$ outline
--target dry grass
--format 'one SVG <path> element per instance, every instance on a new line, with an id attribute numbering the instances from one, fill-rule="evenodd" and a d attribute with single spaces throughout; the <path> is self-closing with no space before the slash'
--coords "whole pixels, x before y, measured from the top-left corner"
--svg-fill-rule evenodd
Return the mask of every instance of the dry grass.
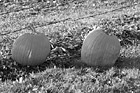
<path id="1" fill-rule="evenodd" d="M 81 0 L 78 2 L 77 0 L 74 2 L 72 2 L 63 6 L 55 7 L 51 7 L 47 8 L 43 3 L 36 4 L 39 6 L 34 5 L 26 6 L 22 6 L 10 5 L 3 13 L 8 11 L 10 13 L 0 14 L 0 33 L 4 40 L 2 41 L 1 46 L 1 51 L 2 55 L 0 76 L 1 76 L 0 92 L 3 93 L 140 93 L 140 88 L 139 53 L 139 42 L 134 43 L 133 42 L 131 46 L 128 42 L 126 44 L 122 44 L 122 48 L 118 59 L 114 67 L 108 68 L 98 68 L 78 66 L 72 64 L 77 62 L 79 65 L 80 59 L 80 48 L 85 35 L 91 30 L 99 26 L 106 29 L 111 29 L 116 36 L 123 42 L 127 40 L 125 35 L 122 39 L 122 34 L 126 29 L 130 30 L 134 33 L 139 32 L 139 28 L 138 28 L 140 16 L 139 17 L 140 6 L 139 1 L 132 2 L 125 0 L 105 0 L 104 2 L 100 0 Z M 18 64 L 11 59 L 11 55 L 10 50 L 11 50 L 13 41 L 22 34 L 28 32 L 32 32 L 26 27 L 31 23 L 35 25 L 37 32 L 42 32 L 47 35 L 54 47 L 55 48 L 59 47 L 60 51 L 52 51 L 51 54 L 43 65 L 35 67 L 24 67 Z M 12 10 L 25 8 L 27 9 L 16 12 Z M 134 38 L 130 37 L 128 38 L 133 41 Z M 123 15 L 128 15 L 125 19 Z M 40 8 L 40 12 L 36 10 Z M 35 7 L 33 9 L 28 7 Z M 64 51 L 60 49 L 64 49 L 67 51 Z M 65 39 L 69 36 L 69 38 Z"/>

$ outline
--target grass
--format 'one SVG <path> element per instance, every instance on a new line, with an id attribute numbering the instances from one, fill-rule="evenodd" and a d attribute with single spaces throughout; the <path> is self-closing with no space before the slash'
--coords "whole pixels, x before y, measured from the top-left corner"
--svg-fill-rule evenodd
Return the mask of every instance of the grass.
<path id="1" fill-rule="evenodd" d="M 99 72 L 101 71 L 96 71 L 95 69 L 89 68 L 83 68 L 79 69 L 73 68 L 66 69 L 56 68 L 46 69 L 45 71 L 35 74 L 31 74 L 29 78 L 23 81 L 20 79 L 19 81 L 11 82 L 11 84 L 8 80 L 8 82 L 5 86 L 4 83 L 1 83 L 1 87 L 3 84 L 3 88 L 0 90 L 4 93 L 21 93 L 25 92 L 34 93 L 32 92 L 39 93 L 82 93 L 133 93 L 138 93 L 140 90 L 140 84 L 139 80 L 140 76 L 140 72 L 139 70 L 134 68 L 132 69 L 121 69 L 111 68 L 105 71 Z"/>
<path id="2" fill-rule="evenodd" d="M 3 93 L 140 93 L 140 84 L 139 55 L 139 29 L 140 31 L 139 1 L 132 2 L 125 0 L 105 0 L 104 2 L 101 0 L 88 0 L 72 1 L 70 3 L 58 6 L 53 6 L 51 7 L 45 6 L 45 3 L 40 3 L 29 5 L 28 4 L 24 6 L 18 5 L 9 5 L 6 9 L 2 10 L 0 17 L 0 33 L 2 37 L 1 43 L 0 44 L 2 57 L 1 55 L 0 70 L 0 92 Z M 114 66 L 109 68 L 93 67 L 88 67 L 81 63 L 80 54 L 82 43 L 87 33 L 95 29 L 97 27 L 102 27 L 107 34 L 113 34 L 117 36 L 121 44 L 121 48 L 120 55 Z M 43 64 L 36 66 L 32 67 L 28 66 L 23 66 L 15 62 L 11 57 L 11 51 L 12 45 L 15 39 L 21 35 L 27 32 L 32 32 L 26 27 L 31 23 L 34 25 L 37 31 L 46 34 L 52 44 L 52 49 L 51 53 Z"/>

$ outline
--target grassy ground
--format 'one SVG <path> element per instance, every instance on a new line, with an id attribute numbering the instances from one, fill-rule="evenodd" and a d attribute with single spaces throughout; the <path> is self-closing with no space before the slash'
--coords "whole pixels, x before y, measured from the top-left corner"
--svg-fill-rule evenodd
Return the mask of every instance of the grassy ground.
<path id="1" fill-rule="evenodd" d="M 140 65 L 139 50 L 140 24 L 140 1 L 138 0 L 74 0 L 64 1 L 66 2 L 52 3 L 38 3 L 14 4 L 14 2 L 6 4 L 4 4 L 8 6 L 3 6 L 0 11 L 0 34 L 2 38 L 0 38 L 1 53 L 0 72 L 0 80 L 1 78 L 0 91 L 2 93 L 65 93 L 140 93 Z M 90 31 L 95 29 L 96 27 L 100 27 L 104 29 L 106 33 L 113 34 L 117 36 L 121 44 L 121 48 L 120 55 L 114 66 L 110 68 L 101 68 L 87 67 L 81 64 L 80 57 L 80 53 L 83 40 L 86 34 Z M 37 31 L 46 34 L 52 44 L 52 49 L 51 53 L 43 64 L 34 67 L 26 66 L 22 66 L 14 61 L 11 57 L 11 51 L 12 45 L 15 39 L 21 35 L 27 32 L 32 32 L 28 27 L 29 24 L 33 24 Z"/>

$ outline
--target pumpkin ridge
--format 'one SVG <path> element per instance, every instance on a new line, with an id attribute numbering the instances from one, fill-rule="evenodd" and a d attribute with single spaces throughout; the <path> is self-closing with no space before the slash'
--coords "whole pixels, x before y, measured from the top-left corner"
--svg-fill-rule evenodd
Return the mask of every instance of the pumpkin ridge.
<path id="1" fill-rule="evenodd" d="M 104 31 L 100 29 L 101 30 L 96 30 L 88 34 L 84 41 L 83 42 L 81 53 L 81 57 L 82 61 L 86 63 L 87 65 L 94 66 L 109 66 L 114 64 L 117 59 L 118 56 L 120 52 L 119 53 L 120 49 L 120 44 L 117 38 L 118 37 L 113 37 L 109 35 L 107 35 Z"/>
<path id="2" fill-rule="evenodd" d="M 41 35 L 35 34 L 26 33 L 24 34 L 17 39 L 14 43 L 12 50 L 12 58 L 17 62 L 20 64 L 24 65 L 28 65 L 32 66 L 41 64 L 42 63 L 46 60 L 46 58 L 50 52 L 50 43 L 47 37 L 46 38 L 44 34 L 39 34 Z"/>
<path id="3" fill-rule="evenodd" d="M 25 59 L 25 55 L 24 57 L 23 54 L 27 52 L 23 50 L 25 50 L 25 49 L 24 45 L 26 45 L 28 41 L 27 38 L 25 38 L 24 42 L 21 38 L 21 40 L 21 42 L 20 42 L 19 41 L 20 41 L 20 38 L 18 42 L 17 40 L 16 44 L 17 43 L 19 42 L 16 46 L 18 47 L 16 49 L 15 47 L 15 52 L 16 50 L 18 54 L 14 54 L 17 55 L 21 55 L 22 58 L 23 56 L 23 59 Z M 17 57 L 17 61 L 20 62 L 21 60 L 21 62 L 25 60 L 23 60 L 22 60 L 18 58 Z M 25 35 L 25 37 L 28 35 L 26 34 L 23 36 L 23 39 Z M 22 42 L 22 43 L 21 45 L 21 43 Z M 22 50 L 22 51 L 21 52 L 21 50 Z"/>
<path id="4" fill-rule="evenodd" d="M 29 63 L 28 56 L 28 49 L 31 49 L 29 47 L 31 46 L 25 47 L 25 45 L 30 45 L 30 43 L 29 43 L 31 40 L 31 38 L 27 39 L 29 38 L 25 38 L 25 44 L 23 45 L 24 44 L 20 44 L 24 46 L 24 49 L 22 49 L 23 53 L 22 54 L 23 60 L 20 60 L 25 63 L 23 64 L 28 64 Z M 32 37 L 29 33 L 28 35 Z M 25 57 L 24 55 L 25 53 Z"/>
<path id="5" fill-rule="evenodd" d="M 101 61 L 103 61 L 104 60 L 104 56 L 106 51 L 107 51 L 106 47 L 105 47 L 106 46 L 106 43 L 105 42 L 103 42 L 105 40 L 108 38 L 106 36 L 103 36 L 102 40 L 100 42 L 101 43 L 101 47 L 100 48 L 101 49 L 101 54 L 103 57 L 101 58 Z M 103 47 L 104 51 L 103 52 L 101 48 Z M 107 35 L 103 32 L 104 34 Z M 104 64 L 104 61 L 103 64 Z M 103 43 L 102 42 L 103 42 Z M 102 62 L 101 62 L 102 63 Z M 101 65 L 101 64 L 100 64 Z"/>
<path id="6" fill-rule="evenodd" d="M 88 47 L 87 49 L 87 51 L 89 51 L 90 54 L 92 55 L 96 53 L 92 53 L 94 48 L 94 47 L 97 47 L 93 45 L 99 45 L 97 44 L 98 42 L 97 41 L 98 39 L 102 37 L 103 38 L 104 36 L 101 35 L 104 35 L 105 33 L 102 32 L 102 31 L 99 30 L 96 30 L 95 32 L 92 32 L 88 34 L 87 36 L 95 38 L 95 40 L 93 39 L 90 42 L 94 42 L 92 45 L 89 44 L 88 45 L 86 43 L 89 40 L 87 39 L 84 41 L 84 45 L 86 45 Z M 96 58 L 97 59 L 97 56 L 89 56 L 89 54 L 86 54 L 87 56 L 86 56 L 88 59 L 93 59 L 93 57 L 94 57 L 94 59 Z M 87 63 L 91 62 L 91 60 L 88 60 Z M 97 35 L 94 35 L 93 33 L 96 33 Z M 97 64 L 97 62 L 94 63 Z M 96 36 L 94 37 L 94 36 Z M 95 41 L 95 42 L 94 41 Z M 89 47 L 88 46 L 89 46 Z M 92 65 L 92 64 L 91 65 Z"/>
<path id="7" fill-rule="evenodd" d="M 90 59 L 93 59 L 94 56 L 94 60 L 95 59 L 97 59 L 97 55 L 93 52 L 94 50 L 94 48 L 96 48 L 100 42 L 97 42 L 99 37 L 101 38 L 104 38 L 100 35 L 102 34 L 100 32 L 98 36 L 97 34 L 97 37 L 95 39 L 93 44 L 92 45 L 91 51 L 90 51 L 92 55 L 94 54 L 96 55 L 92 56 L 90 56 L 91 58 Z M 99 47 L 95 50 L 99 52 L 99 48 L 98 50 Z M 93 60 L 95 63 L 96 66 L 97 62 L 97 61 Z M 101 36 L 102 37 L 100 37 L 100 36 Z M 91 61 L 92 60 L 90 60 L 90 61 Z"/>
<path id="8" fill-rule="evenodd" d="M 87 47 L 86 50 L 87 51 L 91 54 L 93 53 L 91 53 L 92 49 L 90 51 L 90 48 L 95 44 L 90 45 L 90 42 L 88 42 L 88 39 L 85 39 L 83 43 L 83 48 L 86 46 Z M 88 34 L 87 37 L 91 37 L 93 32 L 92 32 Z M 85 57 L 89 57 L 88 54 L 84 53 L 85 54 L 86 56 Z M 96 37 L 92 37 L 96 39 L 97 36 L 94 36 Z M 87 62 L 91 61 L 89 60 L 89 58 Z M 82 59 L 84 60 L 86 58 Z M 92 40 L 91 42 L 93 42 Z M 81 51 L 83 52 L 85 51 Z M 82 54 L 83 54 L 82 52 L 81 55 Z M 98 32 L 98 34 L 99 34 L 99 33 Z M 94 39 L 93 38 L 93 40 L 94 40 Z M 89 44 L 88 45 L 88 43 L 89 43 Z M 90 57 L 90 59 L 91 59 L 91 58 Z"/>
<path id="9" fill-rule="evenodd" d="M 93 55 L 93 53 L 92 52 L 95 46 L 93 45 L 96 45 L 97 42 L 95 42 L 90 46 L 91 50 L 89 48 L 88 51 L 89 51 L 91 55 Z M 94 57 L 90 56 L 86 56 L 91 58 L 88 59 L 92 59 L 93 57 L 96 58 L 96 56 L 92 56 Z M 98 34 L 97 36 L 94 41 L 96 41 L 98 38 Z M 88 60 L 89 63 L 91 60 Z M 93 42 L 93 41 L 92 40 L 92 42 Z M 95 64 L 96 64 L 96 63 L 95 62 Z"/>
<path id="10" fill-rule="evenodd" d="M 108 50 L 109 46 L 107 45 L 110 45 L 110 40 L 106 41 L 109 42 L 105 44 L 105 49 L 104 47 L 105 50 L 103 54 L 103 58 L 104 62 L 103 64 L 105 65 L 108 64 L 108 59 L 110 54 L 108 55 L 106 55 L 106 51 L 108 54 Z M 107 40 L 108 38 L 109 37 L 104 38 Z M 107 59 L 107 60 L 106 61 L 106 59 Z"/>
<path id="11" fill-rule="evenodd" d="M 26 57 L 27 61 L 26 61 L 27 63 L 26 64 L 30 65 L 30 64 L 33 64 L 33 62 L 30 63 L 32 57 L 32 55 L 30 55 L 31 52 L 32 52 L 32 43 L 33 43 L 33 37 L 32 34 L 31 35 L 29 39 L 28 42 L 32 42 L 30 44 L 28 44 L 29 46 L 28 46 L 28 49 L 26 49 L 27 50 L 27 58 Z M 29 54 L 31 57 L 29 58 Z"/>

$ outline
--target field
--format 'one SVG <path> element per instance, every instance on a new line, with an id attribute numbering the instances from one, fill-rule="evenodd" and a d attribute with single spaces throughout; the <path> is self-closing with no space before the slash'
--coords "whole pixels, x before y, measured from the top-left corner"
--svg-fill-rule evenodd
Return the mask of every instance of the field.
<path id="1" fill-rule="evenodd" d="M 140 0 L 64 0 L 60 0 L 52 2 L 50 0 L 46 0 L 46 2 L 37 2 L 33 0 L 29 2 L 14 2 L 14 1 L 2 3 L 0 1 L 0 49 L 1 47 L 0 54 L 1 52 L 0 61 L 0 93 L 140 93 L 140 41 Z M 117 36 L 120 42 L 121 46 L 120 56 L 118 58 L 114 66 L 109 68 L 103 67 L 89 67 L 82 63 L 81 62 L 81 49 L 82 43 L 88 33 L 99 27 L 104 29 L 105 33 L 109 34 L 113 34 Z M 38 32 L 44 33 L 49 39 L 51 43 L 51 52 L 44 63 L 38 66 L 23 66 L 14 61 L 11 57 L 11 51 L 13 43 L 18 37 L 25 33 L 32 33 L 28 26 L 28 25 L 32 24 Z"/>

